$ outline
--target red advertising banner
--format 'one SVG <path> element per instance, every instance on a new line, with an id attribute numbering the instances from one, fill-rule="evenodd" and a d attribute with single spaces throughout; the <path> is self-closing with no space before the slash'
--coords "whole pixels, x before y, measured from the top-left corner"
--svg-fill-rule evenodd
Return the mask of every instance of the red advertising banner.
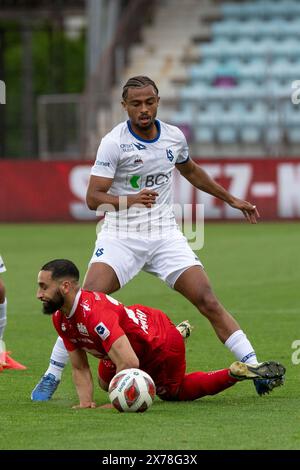
<path id="1" fill-rule="evenodd" d="M 57 162 L 15 161 L 1 160 L 0 165 L 0 222 L 52 222 L 83 221 L 96 219 L 95 213 L 88 209 L 85 202 L 85 196 L 92 162 Z M 237 197 L 248 200 L 257 205 L 263 220 L 290 219 L 300 219 L 300 159 L 294 159 L 230 159 L 214 160 L 195 160 L 216 180 Z M 174 187 L 174 203 L 187 204 L 195 203 L 204 204 L 205 220 L 230 220 L 244 217 L 241 213 L 233 209 L 226 204 L 195 188 L 175 170 Z"/>

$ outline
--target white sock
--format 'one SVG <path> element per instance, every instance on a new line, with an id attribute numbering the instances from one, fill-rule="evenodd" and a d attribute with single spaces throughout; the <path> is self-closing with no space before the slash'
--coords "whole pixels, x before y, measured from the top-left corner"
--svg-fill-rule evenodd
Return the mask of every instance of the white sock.
<path id="1" fill-rule="evenodd" d="M 245 333 L 241 330 L 237 330 L 226 340 L 225 345 L 235 356 L 237 360 L 246 363 L 256 364 L 258 362 L 256 356 L 255 352 Z"/>
<path id="2" fill-rule="evenodd" d="M 5 299 L 4 303 L 1 303 L 0 306 L 0 339 L 2 339 L 4 334 L 4 330 L 7 323 L 7 299 Z"/>
<path id="3" fill-rule="evenodd" d="M 53 374 L 56 378 L 56 380 L 60 380 L 61 378 L 62 372 L 69 359 L 69 356 L 67 351 L 61 338 L 62 337 L 58 337 L 51 354 L 49 366 L 46 372 L 45 371 L 45 375 L 49 373 Z"/>

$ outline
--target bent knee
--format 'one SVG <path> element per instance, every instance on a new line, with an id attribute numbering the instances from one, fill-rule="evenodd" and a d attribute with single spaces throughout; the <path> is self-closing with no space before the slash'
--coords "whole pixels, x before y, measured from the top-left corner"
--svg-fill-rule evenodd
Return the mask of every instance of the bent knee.
<path id="1" fill-rule="evenodd" d="M 218 314 L 219 311 L 221 306 L 220 303 L 212 291 L 208 291 L 203 294 L 203 295 L 199 297 L 197 305 L 201 312 L 208 315 L 213 314 Z"/>

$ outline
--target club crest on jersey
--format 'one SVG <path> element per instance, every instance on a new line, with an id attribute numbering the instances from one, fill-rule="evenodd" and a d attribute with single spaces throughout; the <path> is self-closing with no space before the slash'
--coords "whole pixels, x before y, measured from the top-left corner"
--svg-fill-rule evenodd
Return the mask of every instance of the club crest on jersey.
<path id="1" fill-rule="evenodd" d="M 87 329 L 85 325 L 81 322 L 80 323 L 76 323 L 78 324 L 76 325 L 79 332 L 80 333 L 84 335 L 85 335 L 89 336 L 87 335 L 89 334 Z"/>
<path id="2" fill-rule="evenodd" d="M 67 328 L 66 327 L 65 323 L 62 323 L 61 325 L 61 329 L 64 333 L 65 332 Z"/>
<path id="3" fill-rule="evenodd" d="M 84 310 L 89 312 L 90 310 L 91 312 L 91 309 L 89 305 L 87 300 L 84 301 L 84 302 L 79 305 L 84 309 Z"/>
<path id="4" fill-rule="evenodd" d="M 170 149 L 166 149 L 167 158 L 168 158 L 171 163 L 174 159 L 174 156 L 172 150 Z"/>
<path id="5" fill-rule="evenodd" d="M 101 322 L 94 328 L 94 329 L 97 334 L 99 335 L 102 340 L 105 340 L 110 334 L 110 332 L 106 326 Z"/>
<path id="6" fill-rule="evenodd" d="M 134 164 L 137 165 L 139 164 L 143 164 L 143 160 L 139 157 L 137 156 L 134 161 Z"/>

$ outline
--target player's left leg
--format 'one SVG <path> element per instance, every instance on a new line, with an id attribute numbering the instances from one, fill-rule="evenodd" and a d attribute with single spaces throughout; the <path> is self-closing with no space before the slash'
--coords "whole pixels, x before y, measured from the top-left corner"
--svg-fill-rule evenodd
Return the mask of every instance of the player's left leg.
<path id="1" fill-rule="evenodd" d="M 151 261 L 144 269 L 156 275 L 170 286 L 179 292 L 189 300 L 211 323 L 218 337 L 235 356 L 237 360 L 241 360 L 247 362 L 257 363 L 256 355 L 251 344 L 237 322 L 225 309 L 218 300 L 213 292 L 208 278 L 201 263 L 189 246 L 185 237 L 180 233 L 175 232 L 172 237 L 166 240 L 163 239 L 157 242 L 153 242 L 154 247 Z"/>
<path id="2" fill-rule="evenodd" d="M 7 322 L 7 302 L 5 296 L 5 287 L 0 277 L 0 369 L 6 363 L 5 360 L 5 345 L 3 341 L 4 332 Z M 1 261 L 1 256 L 0 259 Z"/>
<path id="3" fill-rule="evenodd" d="M 248 364 L 257 364 L 257 358 L 253 347 L 246 335 L 241 329 L 239 325 L 220 303 L 212 290 L 208 277 L 202 268 L 198 266 L 192 266 L 183 271 L 174 284 L 174 289 L 178 291 L 194 304 L 202 314 L 208 318 L 220 339 L 225 345 L 235 356 L 238 360 Z M 266 394 L 284 383 L 284 375 L 279 379 L 254 380 L 254 384 L 257 392 L 260 395 Z"/>
<path id="4" fill-rule="evenodd" d="M 160 361 L 159 368 L 155 369 L 154 365 L 151 370 L 147 370 L 155 382 L 156 386 L 157 394 L 162 400 L 171 401 L 193 400 L 208 395 L 213 395 L 220 392 L 233 385 L 238 381 L 238 378 L 230 376 L 230 369 L 226 369 L 210 372 L 197 372 L 186 374 L 185 348 L 182 336 L 178 334 L 178 330 L 171 327 L 167 332 L 165 345 L 164 356 Z"/>
<path id="5" fill-rule="evenodd" d="M 7 324 L 7 302 L 5 294 L 5 287 L 4 282 L 0 279 L 0 372 L 4 369 L 16 369 L 23 370 L 27 368 L 10 357 L 10 352 L 7 352 L 5 344 L 3 340 L 4 335 L 4 331 Z M 0 255 L 0 273 L 6 272 L 6 269 L 2 257 Z"/>
<path id="6" fill-rule="evenodd" d="M 0 276 L 0 341 L 2 341 L 4 333 L 5 328 L 7 323 L 7 301 L 5 295 L 5 286 Z M 0 254 L 0 273 L 5 273 L 6 269 L 4 262 Z"/>
<path id="7" fill-rule="evenodd" d="M 3 338 L 5 327 L 7 323 L 7 301 L 5 295 L 5 287 L 3 282 L 0 277 L 0 340 L 4 339 Z"/>
<path id="8" fill-rule="evenodd" d="M 260 381 L 266 379 L 280 380 L 283 376 L 285 372 L 285 368 L 279 363 L 272 361 L 264 362 L 258 365 L 247 364 L 236 361 L 229 368 L 210 372 L 196 372 L 185 375 L 178 392 L 177 399 L 181 401 L 187 401 L 197 399 L 207 395 L 214 395 L 221 392 L 230 387 L 239 381 L 248 380 L 256 380 Z"/>
<path id="9" fill-rule="evenodd" d="M 214 395 L 221 392 L 237 383 L 238 379 L 231 376 L 228 368 L 209 372 L 204 372 L 200 371 L 186 374 L 180 386 L 176 399 L 180 401 L 191 401 L 209 395 Z"/>
<path id="10" fill-rule="evenodd" d="M 170 286 L 179 292 L 194 304 L 197 308 L 211 323 L 218 337 L 233 354 L 237 360 L 247 363 L 257 363 L 256 354 L 252 345 L 245 334 L 236 321 L 226 310 L 221 304 L 213 292 L 208 278 L 201 263 L 189 246 L 184 236 L 179 233 L 175 233 L 167 240 L 161 240 L 154 251 L 146 270 L 158 276 Z M 276 380 L 255 381 L 255 386 L 258 394 L 262 394 L 267 393 L 284 382 L 284 376 L 280 381 Z"/>
<path id="11" fill-rule="evenodd" d="M 174 289 L 178 291 L 192 303 L 196 306 L 199 311 L 210 321 L 217 335 L 222 342 L 225 343 L 231 335 L 240 329 L 239 325 L 236 321 L 225 309 L 221 304 L 213 292 L 207 275 L 202 267 L 198 266 L 191 266 L 183 271 L 174 284 Z M 237 357 L 240 361 L 243 357 Z M 252 347 L 250 351 L 254 351 Z"/>

